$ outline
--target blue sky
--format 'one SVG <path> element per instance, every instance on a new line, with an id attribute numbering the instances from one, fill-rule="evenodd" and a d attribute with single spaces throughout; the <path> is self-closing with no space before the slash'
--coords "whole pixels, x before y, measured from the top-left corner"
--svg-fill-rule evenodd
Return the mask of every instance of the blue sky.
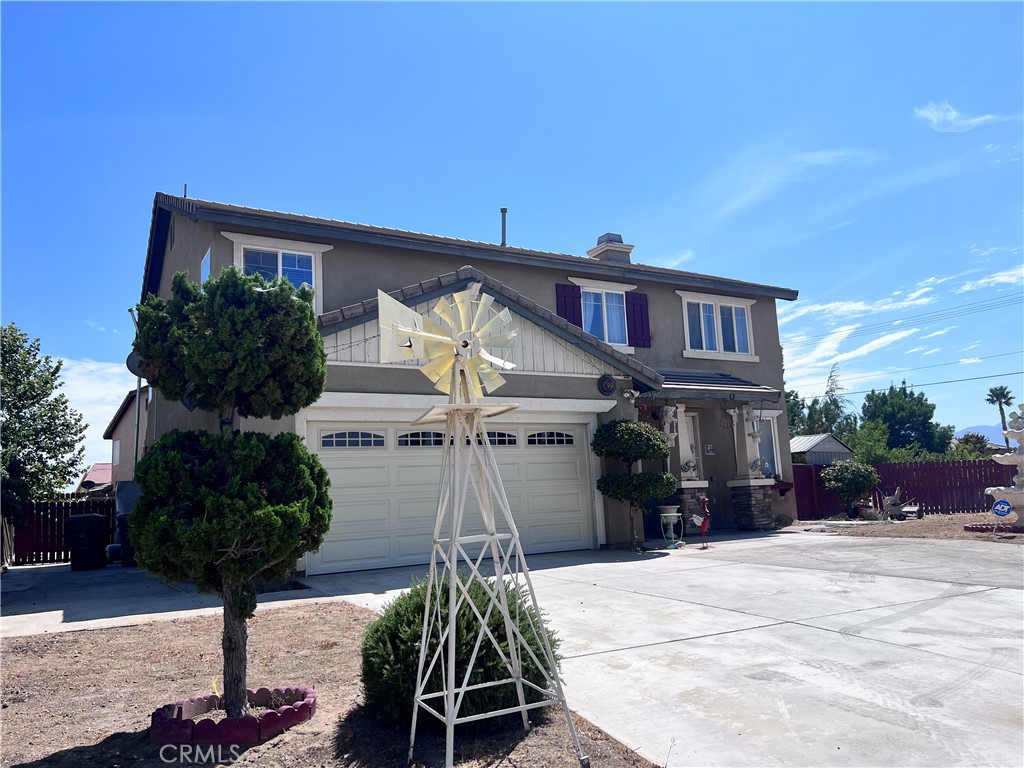
<path id="1" fill-rule="evenodd" d="M 789 386 L 806 396 L 821 394 L 833 363 L 858 409 L 862 392 L 904 379 L 926 393 L 940 422 L 960 428 L 999 421 L 984 393 L 999 383 L 1024 397 L 1022 319 L 1024 220 L 1024 12 L 1021 3 L 492 4 L 4 3 L 0 7 L 2 72 L 2 319 L 42 339 L 44 352 L 66 360 L 67 393 L 92 424 L 87 461 L 109 461 L 109 446 L 98 438 L 133 379 L 123 367 L 133 333 L 127 309 L 138 302 L 153 194 L 161 191 L 220 201 L 494 242 L 500 239 L 499 207 L 509 207 L 509 244 L 583 255 L 602 232 L 615 231 L 635 246 L 634 261 L 799 289 L 799 302 L 779 304 Z"/>

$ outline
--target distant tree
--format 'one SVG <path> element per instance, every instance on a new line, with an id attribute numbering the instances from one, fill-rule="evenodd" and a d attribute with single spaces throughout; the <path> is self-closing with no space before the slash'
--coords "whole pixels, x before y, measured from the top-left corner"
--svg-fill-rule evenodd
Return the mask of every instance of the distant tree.
<path id="1" fill-rule="evenodd" d="M 946 458 L 953 460 L 969 460 L 989 458 L 991 454 L 987 437 L 978 433 L 966 432 L 957 440 L 957 444 L 948 451 Z"/>
<path id="2" fill-rule="evenodd" d="M 932 420 L 936 406 L 928 401 L 924 393 L 917 393 L 908 389 L 905 380 L 898 389 L 893 385 L 886 391 L 872 391 L 866 395 L 862 407 L 862 419 L 881 422 L 886 425 L 888 432 L 887 444 L 890 449 L 903 448 L 916 444 L 920 450 L 930 453 L 944 453 L 949 447 L 955 427 L 940 425 Z"/>
<path id="3" fill-rule="evenodd" d="M 223 602 L 224 709 L 232 719 L 246 715 L 247 620 L 256 608 L 255 578 L 272 579 L 287 576 L 302 553 L 319 548 L 331 520 L 328 473 L 295 433 L 273 435 L 232 430 L 236 415 L 277 418 L 295 413 L 315 401 L 323 390 L 326 374 L 324 346 L 316 327 L 311 290 L 296 291 L 286 279 L 267 284 L 261 276 L 244 276 L 230 268 L 200 288 L 181 273 L 174 276 L 170 300 L 149 296 L 139 308 L 139 331 L 135 344 L 149 383 L 171 400 L 186 398 L 199 407 L 220 414 L 220 433 L 170 431 L 148 450 L 135 471 L 141 494 L 129 520 L 140 566 L 170 582 L 194 580 L 200 590 L 218 593 Z"/>
<path id="4" fill-rule="evenodd" d="M 886 463 L 890 461 L 890 450 L 888 446 L 888 429 L 884 423 L 870 420 L 862 422 L 857 432 L 853 435 L 849 444 L 854 451 L 854 459 L 861 463 L 871 465 Z"/>
<path id="5" fill-rule="evenodd" d="M 1007 431 L 1007 425 L 1004 407 L 1010 407 L 1013 403 L 1015 398 L 1007 387 L 1002 385 L 990 388 L 986 398 L 986 402 L 993 405 L 997 405 L 999 411 L 1002 429 L 1004 433 Z M 1006 448 L 1010 448 L 1009 438 L 1004 435 L 1004 440 Z"/>
<path id="6" fill-rule="evenodd" d="M 797 390 L 785 390 L 785 398 L 787 413 L 789 434 L 792 436 L 808 434 L 806 408 Z"/>
<path id="7" fill-rule="evenodd" d="M 839 381 L 838 366 L 833 366 L 828 377 L 825 394 L 821 397 L 814 397 L 806 406 L 795 390 L 786 392 L 787 412 L 791 435 L 808 434 L 831 434 L 845 443 L 849 443 L 857 429 L 858 423 L 857 416 L 849 411 L 853 407 L 848 399 L 842 396 L 844 389 Z"/>
<path id="8" fill-rule="evenodd" d="M 88 426 L 80 413 L 71 408 L 65 394 L 60 391 L 64 383 L 60 378 L 63 361 L 40 354 L 40 340 L 30 338 L 12 323 L 0 328 L 0 431 L 2 438 L 0 456 L 3 516 L 15 520 L 20 516 L 22 503 L 29 498 L 42 498 L 57 492 L 76 479 L 82 469 L 84 433 Z"/>

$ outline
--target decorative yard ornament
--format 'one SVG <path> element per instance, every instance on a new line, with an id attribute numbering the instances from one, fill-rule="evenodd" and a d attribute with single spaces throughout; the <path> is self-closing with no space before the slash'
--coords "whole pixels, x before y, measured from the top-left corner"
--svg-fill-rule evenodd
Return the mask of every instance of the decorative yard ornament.
<path id="1" fill-rule="evenodd" d="M 433 534 L 408 758 L 412 764 L 418 714 L 421 709 L 446 724 L 446 766 L 452 767 L 455 725 L 519 711 L 525 729 L 529 729 L 528 710 L 556 703 L 562 705 L 580 765 L 589 767 L 589 759 L 583 756 L 557 671 L 557 663 L 546 632 L 526 621 L 532 635 L 541 639 L 541 655 L 534 652 L 524 635 L 522 617 L 512 617 L 505 583 L 528 595 L 538 623 L 540 611 L 485 424 L 486 418 L 516 409 L 517 404 L 480 402 L 485 389 L 489 394 L 506 382 L 495 369 L 510 370 L 514 365 L 489 353 L 488 349 L 510 348 L 516 335 L 508 309 L 493 310 L 493 296 L 481 294 L 479 282 L 449 298 L 441 298 L 432 309 L 433 316 L 421 315 L 379 290 L 380 362 L 420 361 L 420 368 L 437 389 L 449 395 L 448 403 L 433 407 L 414 424 L 446 423 L 438 503 Z M 516 706 L 460 718 L 460 708 L 467 693 L 502 686 L 514 686 Z M 471 607 L 477 623 L 474 651 L 466 668 L 456 668 L 456 625 L 460 607 Z M 474 681 L 473 666 L 482 645 L 492 643 L 507 667 L 506 679 Z M 490 599 L 482 614 L 469 595 L 470 583 L 482 584 Z M 523 676 L 524 664 L 540 671 L 547 686 L 539 687 Z M 494 636 L 487 624 L 495 611 L 503 618 L 504 636 Z M 469 513 L 481 515 L 484 533 L 465 533 L 466 529 L 480 529 L 466 518 Z M 457 578 L 460 558 L 469 569 L 466 579 Z M 483 574 L 487 557 L 494 574 L 493 582 Z M 440 678 L 439 690 L 431 681 Z"/>

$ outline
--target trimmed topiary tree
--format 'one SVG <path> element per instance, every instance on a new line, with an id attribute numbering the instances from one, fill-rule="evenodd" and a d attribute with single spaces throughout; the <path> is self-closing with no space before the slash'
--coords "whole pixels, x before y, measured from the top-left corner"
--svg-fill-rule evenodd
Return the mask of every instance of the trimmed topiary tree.
<path id="1" fill-rule="evenodd" d="M 849 508 L 854 506 L 855 502 L 879 483 L 881 479 L 874 467 L 852 460 L 839 460 L 822 470 L 821 475 L 824 486 L 839 498 L 844 507 Z"/>
<path id="2" fill-rule="evenodd" d="M 427 586 L 427 581 L 418 581 L 410 590 L 391 601 L 365 632 L 362 647 L 362 677 L 366 707 L 378 718 L 392 725 L 409 727 L 413 713 Z M 537 617 L 528 593 L 506 581 L 505 587 L 510 613 L 536 657 L 544 660 L 543 646 L 532 627 L 542 627 L 554 653 L 560 641 Z M 513 685 L 501 685 L 467 692 L 459 710 L 460 718 L 519 706 L 517 694 Z M 461 681 L 471 657 L 480 624 L 468 601 L 463 601 L 456 618 L 456 676 Z M 470 685 L 508 678 L 508 667 L 491 642 L 485 640 L 481 644 L 471 672 Z M 489 607 L 489 598 L 482 582 L 460 575 L 478 612 L 483 616 Z M 543 689 L 550 687 L 544 674 L 525 651 L 520 654 L 524 679 Z M 501 640 L 502 653 L 509 653 L 503 617 L 499 611 L 492 610 L 487 623 L 491 634 Z M 507 718 L 483 718 L 471 724 L 476 728 L 497 728 L 508 723 Z M 440 664 L 427 681 L 426 690 L 443 690 Z M 524 686 L 528 701 L 540 701 L 540 695 L 528 686 Z M 441 625 L 448 626 L 448 605 L 440 605 Z M 436 651 L 438 639 L 431 636 L 428 658 Z M 448 581 L 447 577 L 440 582 L 441 592 L 448 591 Z M 440 722 L 427 718 L 433 724 Z"/>
<path id="3" fill-rule="evenodd" d="M 663 472 L 632 473 L 632 467 L 639 461 L 664 459 L 669 453 L 668 443 L 662 431 L 647 423 L 624 420 L 618 420 L 599 425 L 591 442 L 591 448 L 597 456 L 621 461 L 625 468 L 625 474 L 605 475 L 597 480 L 597 489 L 604 495 L 629 505 L 630 525 L 633 549 L 639 551 L 641 547 L 635 523 L 637 510 L 643 511 L 650 500 L 670 496 L 677 489 L 677 480 L 673 475 Z"/>
<path id="4" fill-rule="evenodd" d="M 296 290 L 284 279 L 268 283 L 260 276 L 243 276 L 232 267 L 200 288 L 181 273 L 174 275 L 171 300 L 149 296 L 139 308 L 139 328 L 135 346 L 148 382 L 167 397 L 219 414 L 221 432 L 169 431 L 151 447 L 135 469 L 140 495 L 129 521 L 138 564 L 170 582 L 193 580 L 201 591 L 218 593 L 224 603 L 224 628 L 222 633 L 224 708 L 230 718 L 246 715 L 247 620 L 256 608 L 255 579 L 288 578 L 301 554 L 319 547 L 332 519 L 326 471 L 297 435 L 233 431 L 236 416 L 281 418 L 313 403 L 324 389 L 327 362 L 312 308 L 312 290 Z"/>

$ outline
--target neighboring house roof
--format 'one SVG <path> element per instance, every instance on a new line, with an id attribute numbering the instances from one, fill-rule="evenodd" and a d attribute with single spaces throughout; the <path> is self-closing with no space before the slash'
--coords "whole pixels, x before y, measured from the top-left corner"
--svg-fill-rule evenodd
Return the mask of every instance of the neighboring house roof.
<path id="1" fill-rule="evenodd" d="M 112 463 L 94 463 L 88 470 L 78 485 L 77 491 L 88 491 L 103 486 L 110 485 L 112 478 Z"/>
<path id="2" fill-rule="evenodd" d="M 134 403 L 136 394 L 136 390 L 132 389 L 125 397 L 105 430 L 102 437 L 107 440 L 113 439 L 113 434 L 122 419 L 128 410 Z M 148 385 L 144 385 L 141 389 L 144 397 L 148 389 Z"/>
<path id="3" fill-rule="evenodd" d="M 379 244 L 445 254 L 547 267 L 563 266 L 571 271 L 614 278 L 636 278 L 728 294 L 795 300 L 799 294 L 795 290 L 640 264 L 602 261 L 586 257 L 521 248 L 322 218 L 233 205 L 157 193 L 155 197 L 143 280 L 142 297 L 158 291 L 171 213 L 177 213 L 193 220 L 208 220 L 234 226 L 268 228 L 309 237 L 336 239 Z"/>
<path id="4" fill-rule="evenodd" d="M 657 368 L 657 372 L 665 381 L 656 395 L 674 397 L 684 396 L 711 399 L 737 399 L 745 402 L 768 401 L 777 402 L 782 392 L 767 386 L 761 385 L 721 372 L 712 370 Z"/>
<path id="5" fill-rule="evenodd" d="M 790 449 L 791 453 L 805 453 L 813 450 L 814 448 L 830 439 L 852 452 L 852 449 L 836 437 L 828 433 L 822 434 L 791 436 L 790 441 Z"/>
<path id="6" fill-rule="evenodd" d="M 422 303 L 463 289 L 472 282 L 480 283 L 483 291 L 491 295 L 511 310 L 632 377 L 647 386 L 654 388 L 660 387 L 664 379 L 658 372 L 587 333 L 525 296 L 509 288 L 499 281 L 470 266 L 465 266 L 457 270 L 389 293 L 394 298 L 407 305 Z M 319 316 L 318 325 L 321 334 L 326 336 L 371 321 L 377 317 L 377 298 L 370 298 L 360 303 L 347 306 Z"/>

